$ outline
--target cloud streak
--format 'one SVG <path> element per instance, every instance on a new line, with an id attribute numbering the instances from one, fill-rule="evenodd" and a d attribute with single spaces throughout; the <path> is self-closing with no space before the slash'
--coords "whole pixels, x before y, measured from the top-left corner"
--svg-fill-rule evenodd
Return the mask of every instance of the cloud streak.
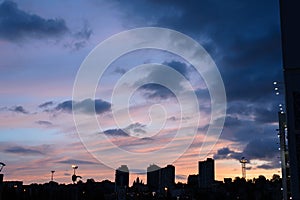
<path id="1" fill-rule="evenodd" d="M 46 147 L 29 147 L 15 146 L 11 146 L 3 149 L 2 151 L 6 153 L 14 154 L 26 156 L 33 155 L 45 155 L 46 153 L 46 149 L 49 149 Z"/>
<path id="2" fill-rule="evenodd" d="M 67 159 L 59 161 L 55 162 L 57 163 L 66 164 L 72 165 L 73 164 L 88 165 L 95 165 L 100 163 L 98 163 L 89 161 L 76 159 Z"/>
<path id="3" fill-rule="evenodd" d="M 40 125 L 47 126 L 52 126 L 53 124 L 51 122 L 42 120 L 38 120 L 40 121 L 36 121 L 35 123 Z"/>
<path id="4" fill-rule="evenodd" d="M 90 99 L 86 99 L 81 101 L 75 102 L 71 100 L 68 100 L 58 104 L 55 108 L 56 111 L 66 112 L 67 113 L 71 113 L 73 110 L 79 113 L 88 114 L 92 114 L 96 113 L 97 114 L 101 114 L 110 110 L 111 108 L 111 104 L 108 102 L 104 101 L 100 99 L 96 99 L 94 100 Z"/>

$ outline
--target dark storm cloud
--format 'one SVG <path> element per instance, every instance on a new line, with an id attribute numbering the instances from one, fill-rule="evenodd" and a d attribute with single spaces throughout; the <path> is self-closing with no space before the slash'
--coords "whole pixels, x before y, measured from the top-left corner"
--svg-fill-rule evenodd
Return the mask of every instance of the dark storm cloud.
<path id="1" fill-rule="evenodd" d="M 27 148 L 19 146 L 11 146 L 13 147 L 8 147 L 4 149 L 3 148 L 3 152 L 7 153 L 23 155 L 42 155 L 45 153 L 40 150 L 33 148 Z"/>
<path id="2" fill-rule="evenodd" d="M 75 33 L 75 37 L 79 38 L 77 39 L 81 39 L 88 40 L 89 39 L 93 32 L 91 28 L 88 26 L 87 22 L 85 22 L 84 25 L 81 30 Z"/>
<path id="3" fill-rule="evenodd" d="M 212 114 L 211 113 L 211 101 L 209 92 L 207 88 L 199 88 L 195 90 L 194 91 L 195 95 L 196 94 L 198 100 L 199 106 L 199 108 L 200 112 L 204 113 L 208 115 Z"/>
<path id="4" fill-rule="evenodd" d="M 114 71 L 115 73 L 120 74 L 122 75 L 126 73 L 126 70 L 120 67 L 117 67 Z"/>
<path id="5" fill-rule="evenodd" d="M 243 152 L 234 152 L 227 148 L 219 151 L 215 156 L 221 158 L 229 158 L 240 159 L 242 154 L 250 159 L 258 159 L 267 160 L 271 162 L 258 167 L 265 168 L 279 167 L 274 160 L 278 152 L 275 146 L 277 139 L 274 132 L 277 127 L 273 123 L 277 121 L 278 104 L 283 100 L 275 96 L 272 82 L 275 80 L 282 81 L 281 47 L 278 4 L 271 0 L 261 1 L 238 1 L 234 0 L 224 1 L 209 0 L 199 1 L 195 0 L 183 1 L 178 0 L 172 1 L 158 1 L 142 0 L 129 4 L 125 1 L 119 2 L 123 7 L 127 17 L 127 24 L 134 27 L 144 25 L 157 26 L 169 28 L 185 33 L 198 41 L 210 54 L 216 63 L 221 73 L 226 90 L 228 110 L 225 125 L 221 138 L 243 144 L 247 144 Z M 167 92 L 158 87 L 148 86 L 149 91 L 159 91 L 153 95 L 159 97 L 160 92 L 166 97 Z M 203 91 L 196 91 L 197 97 L 209 99 L 209 95 Z"/>
<path id="6" fill-rule="evenodd" d="M 23 108 L 25 107 L 20 106 L 16 106 L 8 109 L 13 112 L 25 114 L 29 114 L 29 112 L 28 111 Z"/>
<path id="7" fill-rule="evenodd" d="M 105 130 L 103 133 L 108 136 L 124 137 L 128 137 L 129 136 L 126 132 L 121 129 L 107 129 L 109 130 Z"/>
<path id="8" fill-rule="evenodd" d="M 223 148 L 218 150 L 216 154 L 214 155 L 214 159 L 236 159 L 238 160 L 244 155 L 240 152 L 236 152 L 231 150 L 227 147 L 225 147 Z"/>
<path id="9" fill-rule="evenodd" d="M 210 99 L 210 95 L 208 90 L 207 88 L 203 89 L 202 88 L 195 90 L 195 93 L 197 97 L 200 101 L 203 100 L 208 100 Z"/>
<path id="10" fill-rule="evenodd" d="M 274 80 L 282 79 L 281 71 L 279 70 L 281 66 L 281 59 L 279 19 L 279 11 L 278 4 L 271 0 L 263 1 L 238 1 L 234 0 L 224 1 L 207 0 L 201 1 L 194 0 L 186 1 L 159 1 L 142 0 L 130 5 L 125 1 L 119 2 L 125 12 L 128 16 L 128 22 L 135 25 L 143 23 L 175 29 L 191 36 L 202 44 L 212 56 L 220 70 L 225 84 L 227 95 L 229 101 L 241 100 L 248 101 L 256 101 L 258 98 L 265 99 L 269 98 L 268 94 L 272 93 L 272 87 L 270 83 Z M 129 13 L 135 13 L 132 17 Z M 257 87 L 258 83 L 260 86 L 259 90 Z"/>
<path id="11" fill-rule="evenodd" d="M 256 108 L 255 113 L 255 121 L 257 121 L 261 123 L 273 123 L 278 122 L 277 112 L 276 112 L 278 108 L 277 109 L 273 108 L 275 109 Z"/>
<path id="12" fill-rule="evenodd" d="M 279 111 L 279 107 L 277 101 L 270 101 L 271 99 L 270 100 L 269 98 L 269 102 L 261 102 L 259 101 L 254 104 L 255 103 L 248 103 L 244 101 L 237 102 L 233 102 L 229 103 L 227 111 L 228 117 L 227 121 L 230 126 L 234 119 L 236 120 L 238 115 L 239 116 L 243 116 L 244 119 L 252 120 L 252 119 L 258 123 L 258 124 L 273 123 L 278 121 L 277 116 L 277 112 Z M 235 124 L 233 125 L 237 125 L 239 124 Z"/>
<path id="13" fill-rule="evenodd" d="M 228 147 L 224 147 L 226 148 L 219 149 L 217 153 L 217 154 L 222 156 L 223 155 L 227 155 L 233 152 L 234 151 L 231 151 Z"/>
<path id="14" fill-rule="evenodd" d="M 65 48 L 66 47 L 70 48 L 74 50 L 78 50 L 85 47 L 87 44 L 87 42 L 90 38 L 93 32 L 91 28 L 89 27 L 87 22 L 85 22 L 81 30 L 80 30 L 73 34 L 75 41 L 73 41 L 69 43 L 65 44 Z"/>
<path id="15" fill-rule="evenodd" d="M 73 49 L 78 50 L 86 46 L 86 41 L 78 41 L 80 42 L 75 42 L 73 45 Z"/>
<path id="16" fill-rule="evenodd" d="M 138 122 L 131 124 L 125 128 L 126 130 L 127 131 L 137 133 L 146 133 L 145 129 L 146 125 L 144 125 Z"/>
<path id="17" fill-rule="evenodd" d="M 110 110 L 111 108 L 111 104 L 108 102 L 104 101 L 100 99 L 96 99 L 93 103 L 93 101 L 89 99 L 82 101 L 80 105 L 79 103 L 79 107 L 84 107 L 85 104 L 95 104 L 95 110 L 97 114 L 101 114 L 102 113 Z"/>
<path id="18" fill-rule="evenodd" d="M 0 38 L 11 41 L 16 41 L 21 40 L 27 37 L 39 38 L 50 37 L 56 37 L 64 34 L 69 31 L 63 19 L 45 19 L 37 15 L 28 13 L 18 8 L 17 4 L 11 1 L 4 1 L 0 6 Z"/>
<path id="19" fill-rule="evenodd" d="M 220 68 L 226 88 L 227 96 L 229 101 L 262 101 L 270 98 L 274 98 L 274 89 L 272 84 L 274 80 L 282 80 L 281 60 L 280 39 L 279 29 L 276 31 L 270 31 L 265 35 L 261 36 L 260 38 L 250 39 L 245 38 L 241 41 L 237 41 L 228 49 L 233 55 L 224 54 L 224 55 L 220 64 L 224 68 Z M 236 84 L 241 82 L 244 84 Z"/>
<path id="20" fill-rule="evenodd" d="M 167 88 L 159 84 L 153 83 L 148 83 L 150 84 L 146 84 L 139 88 L 140 91 L 142 91 L 144 96 L 149 99 L 163 99 L 174 98 L 175 96 L 173 92 Z M 177 61 L 172 61 L 170 62 L 164 62 L 163 64 L 168 66 L 175 70 L 185 77 L 188 80 L 189 72 L 187 64 Z M 162 75 L 161 71 L 159 71 L 155 70 L 151 72 L 147 78 L 150 81 L 165 79 L 169 78 L 171 82 L 170 83 L 174 82 L 174 87 L 180 90 L 182 87 L 179 82 L 175 82 L 176 81 L 172 80 L 171 81 L 172 77 L 167 77 L 164 75 Z"/>
<path id="21" fill-rule="evenodd" d="M 96 99 L 94 100 L 90 99 L 87 99 L 77 102 L 70 100 L 65 101 L 57 105 L 55 108 L 56 111 L 61 111 L 69 113 L 73 112 L 72 111 L 72 109 L 74 109 L 78 112 L 86 114 L 91 114 L 95 113 L 97 114 L 101 114 L 110 110 L 111 108 L 111 104 L 108 102 L 104 101 L 100 99 Z"/>
<path id="22" fill-rule="evenodd" d="M 128 18 L 127 25 L 138 25 L 143 24 L 158 25 L 175 29 L 181 31 L 190 33 L 194 35 L 199 34 L 209 34 L 213 37 L 218 37 L 223 34 L 222 40 L 226 43 L 232 39 L 226 36 L 235 35 L 238 33 L 254 35 L 259 31 L 267 26 L 271 26 L 278 22 L 278 5 L 271 0 L 263 1 L 241 1 L 231 0 L 225 1 L 207 0 L 199 1 L 195 0 L 181 1 L 180 0 L 170 1 L 135 0 L 130 3 L 127 1 L 117 1 Z"/>
<path id="23" fill-rule="evenodd" d="M 162 64 L 170 67 L 178 72 L 185 77 L 188 78 L 189 74 L 189 66 L 186 64 L 185 63 L 173 60 L 174 61 L 169 62 L 165 62 Z"/>
<path id="24" fill-rule="evenodd" d="M 277 114 L 278 110 L 278 106 L 276 101 L 272 102 L 270 98 L 269 102 L 248 102 L 242 101 L 236 102 L 232 102 L 228 104 L 227 114 L 224 127 L 220 138 L 237 142 L 246 142 L 251 140 L 254 138 L 258 138 L 267 139 L 275 137 L 274 133 L 276 128 L 277 128 L 276 123 L 278 120 Z"/>
<path id="25" fill-rule="evenodd" d="M 98 163 L 84 160 L 70 159 L 64 159 L 66 160 L 57 161 L 56 163 L 64 164 L 68 164 L 70 165 L 74 164 L 78 165 L 76 164 L 83 165 L 91 165 L 100 164 Z"/>
<path id="26" fill-rule="evenodd" d="M 69 48 L 73 50 L 78 50 L 86 46 L 87 42 L 90 38 L 93 32 L 91 28 L 89 27 L 87 22 L 85 22 L 80 30 L 76 31 L 69 28 L 66 23 L 64 19 L 60 18 L 55 18 L 47 19 L 35 14 L 25 11 L 18 7 L 17 3 L 10 1 L 5 1 L 0 4 L 0 39 L 1 39 L 13 42 L 22 42 L 29 38 L 34 39 L 54 39 L 57 41 L 65 36 L 67 36 L 63 46 Z"/>
<path id="27" fill-rule="evenodd" d="M 228 114 L 224 130 L 221 137 L 232 141 L 244 143 L 251 141 L 255 136 L 264 139 L 272 138 L 273 130 L 277 128 L 270 123 L 277 121 L 277 110 L 276 106 L 281 101 L 274 95 L 272 81 L 282 79 L 280 30 L 279 23 L 279 11 L 278 4 L 271 0 L 263 1 L 238 1 L 234 0 L 224 1 L 207 0 L 201 1 L 194 0 L 184 1 L 158 1 L 142 0 L 129 4 L 125 1 L 119 2 L 123 9 L 128 20 L 127 25 L 135 27 L 135 26 L 147 25 L 164 27 L 174 29 L 182 32 L 197 40 L 210 54 L 216 63 L 221 73 L 225 86 L 228 104 Z M 148 92 L 146 97 L 164 98 L 173 96 L 169 91 L 156 85 L 152 86 L 148 85 L 144 87 Z M 197 96 L 201 99 L 209 99 L 209 95 L 207 91 L 196 91 Z M 206 112 L 210 112 L 209 107 Z"/>
<path id="28" fill-rule="evenodd" d="M 66 101 L 65 101 L 61 103 L 58 104 L 55 108 L 56 110 L 61 111 L 68 112 L 72 112 L 73 101 L 72 100 L 68 100 Z"/>
<path id="29" fill-rule="evenodd" d="M 241 119 L 239 115 L 238 117 L 232 116 L 227 116 L 225 120 L 224 129 L 223 127 L 222 133 L 220 137 L 222 139 L 228 140 L 236 142 L 240 142 L 244 143 L 250 140 L 256 135 L 263 134 L 257 130 L 259 126 L 259 125 L 249 119 L 250 120 L 245 119 Z"/>
<path id="30" fill-rule="evenodd" d="M 55 104 L 54 103 L 53 101 L 48 101 L 44 103 L 43 103 L 38 106 L 40 108 L 46 108 Z"/>
<path id="31" fill-rule="evenodd" d="M 123 137 L 127 137 L 131 136 L 128 134 L 132 134 L 138 136 L 141 134 L 146 134 L 145 127 L 147 126 L 138 122 L 135 123 L 131 124 L 126 127 L 122 129 L 118 128 L 114 129 L 109 129 L 104 131 L 103 133 L 109 136 Z M 153 139 L 145 137 L 140 140 L 146 140 L 150 141 Z"/>
<path id="32" fill-rule="evenodd" d="M 276 128 L 276 125 L 271 124 L 267 124 L 260 122 L 254 121 L 250 119 L 244 119 L 243 120 L 244 116 L 240 117 L 226 117 L 226 119 L 224 127 L 221 135 L 220 138 L 236 142 L 240 142 L 244 143 L 249 141 L 253 139 L 254 138 L 259 138 L 266 139 L 273 138 L 275 137 L 274 133 Z"/>
<path id="33" fill-rule="evenodd" d="M 141 89 L 144 93 L 144 96 L 147 98 L 151 99 L 154 98 L 165 99 L 173 97 L 175 97 L 175 95 L 167 88 L 159 84 L 151 83 L 150 84 L 146 84 L 139 88 L 140 91 Z"/>
<path id="34" fill-rule="evenodd" d="M 227 116 L 225 120 L 226 126 L 227 127 L 231 127 L 229 128 L 234 127 L 236 127 L 241 125 L 242 123 L 241 119 L 240 121 L 238 117 Z"/>
<path id="35" fill-rule="evenodd" d="M 254 139 L 248 143 L 244 150 L 243 149 L 243 154 L 251 159 L 255 158 L 256 159 L 263 159 L 276 158 L 279 154 L 277 141 L 274 137 L 274 139 Z"/>
<path id="36" fill-rule="evenodd" d="M 279 165 L 278 155 L 279 157 L 278 145 L 275 139 L 269 138 L 271 139 L 252 139 L 246 146 L 243 151 L 239 152 L 234 151 L 226 147 L 223 148 L 218 150 L 216 154 L 214 156 L 215 159 L 234 159 L 238 160 L 244 157 L 250 161 L 254 159 L 268 161 L 268 164 L 258 165 L 257 168 L 270 169 L 281 167 Z"/>
<path id="37" fill-rule="evenodd" d="M 266 163 L 268 164 L 263 164 L 256 167 L 260 169 L 267 169 L 265 170 L 272 169 L 280 168 L 280 164 L 281 165 L 279 161 L 279 159 L 274 159 L 273 161 Z"/>

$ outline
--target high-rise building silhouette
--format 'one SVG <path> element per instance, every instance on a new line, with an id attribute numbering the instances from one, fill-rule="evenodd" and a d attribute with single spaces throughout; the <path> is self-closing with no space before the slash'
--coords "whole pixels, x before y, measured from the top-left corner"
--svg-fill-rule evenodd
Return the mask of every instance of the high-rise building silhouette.
<path id="1" fill-rule="evenodd" d="M 189 187 L 193 187 L 197 188 L 198 186 L 198 178 L 199 176 L 195 174 L 191 175 L 188 176 L 187 184 Z"/>
<path id="2" fill-rule="evenodd" d="M 115 189 L 117 200 L 125 200 L 126 198 L 126 192 L 129 187 L 129 170 L 127 166 L 128 165 L 120 165 L 122 166 L 117 169 L 116 168 L 115 177 Z"/>
<path id="3" fill-rule="evenodd" d="M 212 158 L 207 158 L 207 160 L 205 161 L 199 161 L 198 166 L 198 183 L 199 187 L 204 188 L 206 188 L 211 187 L 214 182 L 215 178 L 214 161 Z"/>
<path id="4" fill-rule="evenodd" d="M 169 189 L 174 187 L 175 183 L 175 166 L 171 165 L 167 165 L 166 167 L 161 169 L 161 187 L 163 188 L 167 188 Z"/>
<path id="5" fill-rule="evenodd" d="M 161 168 L 159 166 L 152 164 L 147 169 L 147 185 L 151 191 L 159 191 L 161 192 L 165 190 L 172 189 L 175 185 L 175 166 L 171 165 L 170 165 L 165 166 L 167 167 Z"/>
<path id="6" fill-rule="evenodd" d="M 300 7 L 300 2 L 297 0 L 280 0 L 281 29 L 282 43 L 282 49 L 283 67 L 285 87 L 287 122 L 287 129 L 288 133 L 287 135 L 288 141 L 289 161 L 290 171 L 292 199 L 300 200 L 300 61 L 299 57 L 300 35 L 299 23 L 300 13 L 299 11 Z"/>
<path id="7" fill-rule="evenodd" d="M 159 187 L 160 183 L 160 167 L 154 164 L 151 164 L 147 169 L 147 186 L 148 186 L 150 190 L 155 191 L 157 191 Z"/>
<path id="8" fill-rule="evenodd" d="M 129 170 L 127 166 L 128 165 L 123 165 L 117 169 L 115 173 L 115 181 L 116 187 L 128 187 L 129 185 Z"/>

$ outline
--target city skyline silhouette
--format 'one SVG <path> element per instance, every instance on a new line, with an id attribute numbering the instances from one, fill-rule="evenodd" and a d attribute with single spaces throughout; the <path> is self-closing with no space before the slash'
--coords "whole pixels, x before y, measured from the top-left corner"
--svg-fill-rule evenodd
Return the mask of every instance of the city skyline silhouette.
<path id="1" fill-rule="evenodd" d="M 1 46 L 0 61 L 0 162 L 6 165 L 1 171 L 4 181 L 22 181 L 24 185 L 49 183 L 50 179 L 59 184 L 82 183 L 89 185 L 92 178 L 96 182 L 104 180 L 115 181 L 116 169 L 126 164 L 129 170 L 128 182 L 134 191 L 148 189 L 144 187 L 147 182 L 147 167 L 160 167 L 159 176 L 165 171 L 173 178 L 173 166 L 175 166 L 174 185 L 188 184 L 188 180 L 194 181 L 201 168 L 205 171 L 209 164 L 199 167 L 199 162 L 211 158 L 214 162 L 214 180 L 223 182 L 220 187 L 225 186 L 224 178 L 246 177 L 246 182 L 264 176 L 260 181 L 272 185 L 274 173 L 289 180 L 289 171 L 281 169 L 292 163 L 292 176 L 298 176 L 296 143 L 289 149 L 285 136 L 287 126 L 292 127 L 290 137 L 297 136 L 298 124 L 291 122 L 299 115 L 291 116 L 288 107 L 292 105 L 298 110 L 296 102 L 299 94 L 286 88 L 298 89 L 296 81 L 285 84 L 288 75 L 283 73 L 283 67 L 289 69 L 287 57 L 283 52 L 286 48 L 282 43 L 282 38 L 286 33 L 282 32 L 280 11 L 280 4 L 276 1 L 255 2 L 248 0 L 241 2 L 234 1 L 220 2 L 207 0 L 183 2 L 179 1 L 156 2 L 147 0 L 128 2 L 124 1 L 50 2 L 7 0 L 0 2 L 0 40 Z M 216 183 L 210 177 L 201 184 Z M 297 188 L 297 179 L 293 179 L 292 187 Z M 152 182 L 165 182 L 164 177 Z M 285 90 L 290 97 L 285 99 Z M 291 156 L 286 155 L 293 148 Z M 284 185 L 285 190 L 290 185 Z"/>

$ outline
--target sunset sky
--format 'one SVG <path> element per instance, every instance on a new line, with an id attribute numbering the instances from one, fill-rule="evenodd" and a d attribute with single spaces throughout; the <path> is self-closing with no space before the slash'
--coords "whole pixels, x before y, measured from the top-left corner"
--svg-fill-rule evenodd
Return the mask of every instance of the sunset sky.
<path id="1" fill-rule="evenodd" d="M 276 96 L 273 87 L 273 81 L 282 81 L 281 45 L 280 38 L 279 2 L 271 0 L 260 1 L 246 0 L 242 1 L 234 0 L 161 0 L 113 0 L 59 1 L 18 0 L 14 1 L 0 1 L 0 161 L 7 165 L 3 170 L 6 180 L 22 180 L 27 183 L 37 182 L 41 183 L 50 181 L 51 170 L 55 170 L 54 180 L 63 183 L 70 183 L 72 171 L 71 164 L 79 165 L 77 172 L 84 179 L 93 178 L 98 181 L 105 179 L 114 180 L 114 168 L 126 163 L 131 171 L 131 182 L 139 175 L 146 183 L 145 170 L 148 165 L 154 163 L 162 167 L 169 163 L 176 166 L 176 181 L 186 182 L 188 174 L 198 174 L 198 161 L 211 157 L 215 158 L 216 179 L 221 181 L 225 177 L 241 176 L 241 166 L 238 160 L 243 156 L 248 159 L 247 179 L 264 175 L 269 178 L 275 173 L 280 174 L 277 128 L 277 113 L 279 103 L 283 103 L 283 95 Z M 227 102 L 225 123 L 220 136 L 215 137 L 206 134 L 211 120 L 211 97 L 204 79 L 189 62 L 179 56 L 166 51 L 154 49 L 144 49 L 133 51 L 121 56 L 110 64 L 100 79 L 95 95 L 95 99 L 83 98 L 79 101 L 72 101 L 74 81 L 83 61 L 97 45 L 115 34 L 128 30 L 143 27 L 158 27 L 171 29 L 187 35 L 204 47 L 216 64 L 224 84 Z M 122 91 L 132 93 L 129 103 L 130 120 L 124 116 L 116 115 L 122 122 L 118 124 L 112 110 L 115 105 L 112 101 L 115 87 L 123 77 L 138 66 L 152 63 L 166 65 L 178 72 L 189 82 L 198 101 L 200 117 L 195 138 L 191 133 L 188 126 L 196 126 L 190 117 L 182 118 L 177 96 L 168 89 L 159 85 L 150 83 L 142 86 L 134 91 Z M 136 82 L 143 80 L 162 79 L 166 80 L 179 90 L 188 88 L 181 82 L 175 81 L 173 76 L 160 73 L 153 68 L 135 74 Z M 146 154 L 162 149 L 172 141 L 181 125 L 187 128 L 182 137 L 151 161 Z M 117 150 L 107 146 L 108 142 L 133 155 L 144 156 L 144 161 L 121 157 Z M 72 103 L 80 112 L 80 123 L 75 124 L 72 113 Z M 77 133 L 76 125 L 84 127 L 90 132 L 83 136 Z M 97 129 L 89 120 L 91 116 L 96 118 L 101 128 Z M 215 144 L 206 155 L 204 143 Z M 162 128 L 156 131 L 160 118 L 165 120 Z M 185 144 L 192 139 L 188 149 L 182 149 L 180 144 Z M 95 105 L 95 113 L 91 112 L 88 105 Z M 140 161 L 146 166 L 136 165 Z"/>

